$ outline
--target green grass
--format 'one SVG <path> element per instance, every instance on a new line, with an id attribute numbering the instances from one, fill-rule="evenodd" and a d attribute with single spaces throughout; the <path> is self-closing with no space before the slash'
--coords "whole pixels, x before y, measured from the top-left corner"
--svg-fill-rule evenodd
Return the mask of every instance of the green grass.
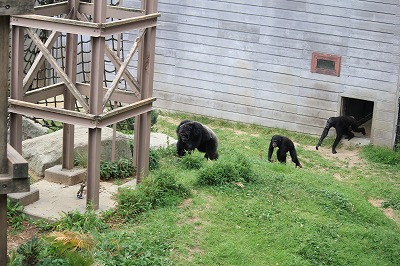
<path id="1" fill-rule="evenodd" d="M 80 231 L 92 234 L 95 243 L 90 251 L 76 251 L 84 257 L 92 258 L 100 265 L 400 265 L 400 218 L 396 221 L 385 216 L 383 208 L 392 208 L 396 217 L 400 217 L 399 204 L 400 187 L 399 174 L 399 153 L 371 146 L 363 148 L 339 146 L 337 157 L 324 158 L 314 147 L 319 139 L 311 136 L 253 125 L 248 125 L 204 117 L 160 112 L 156 126 L 157 130 L 175 138 L 177 123 L 186 118 L 203 122 L 214 130 L 219 139 L 219 151 L 220 157 L 218 161 L 206 161 L 198 151 L 179 159 L 174 147 L 153 151 L 152 157 L 156 166 L 142 184 L 135 190 L 121 190 L 118 196 L 118 205 L 115 212 L 108 212 L 95 220 L 91 211 L 81 216 L 76 214 L 68 216 L 56 227 L 51 229 Z M 271 163 L 267 161 L 268 144 L 273 134 L 281 134 L 289 137 L 297 144 L 298 156 L 303 165 L 302 169 L 297 168 L 289 159 L 287 164 Z M 348 161 L 353 158 L 343 158 L 340 153 L 345 149 L 352 149 L 363 160 L 354 166 Z M 320 149 L 330 149 L 333 138 L 327 138 Z M 383 200 L 382 208 L 372 206 L 370 199 Z M 74 227 L 77 223 L 82 229 Z"/>

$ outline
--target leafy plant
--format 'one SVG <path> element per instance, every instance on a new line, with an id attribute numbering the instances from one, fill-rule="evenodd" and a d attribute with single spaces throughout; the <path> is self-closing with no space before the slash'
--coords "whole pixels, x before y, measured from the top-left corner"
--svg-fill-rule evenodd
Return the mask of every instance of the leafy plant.
<path id="1" fill-rule="evenodd" d="M 135 170 L 132 161 L 128 159 L 121 159 L 115 162 L 107 161 L 101 161 L 100 166 L 100 179 L 106 181 L 112 179 L 121 179 L 126 178 L 133 175 Z"/>
<path id="2" fill-rule="evenodd" d="M 22 230 L 24 227 L 24 221 L 26 221 L 26 216 L 23 212 L 24 208 L 25 207 L 17 202 L 12 202 L 7 197 L 7 221 L 8 225 L 12 227 L 15 231 Z"/>
<path id="3" fill-rule="evenodd" d="M 23 256 L 22 261 L 23 265 L 35 265 L 38 263 L 39 259 L 39 254 L 42 247 L 41 243 L 38 239 L 34 237 L 28 242 L 20 246 L 17 250 L 18 253 Z"/>

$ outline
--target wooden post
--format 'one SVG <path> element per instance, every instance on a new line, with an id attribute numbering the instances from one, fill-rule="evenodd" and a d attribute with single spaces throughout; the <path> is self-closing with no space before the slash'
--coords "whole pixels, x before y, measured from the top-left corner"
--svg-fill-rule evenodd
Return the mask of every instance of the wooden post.
<path id="1" fill-rule="evenodd" d="M 72 169 L 74 166 L 73 158 L 74 156 L 74 125 L 65 123 L 63 125 L 63 140 L 62 163 L 62 169 Z M 78 42 L 78 37 L 76 34 L 72 34 L 68 33 L 66 37 L 66 73 L 71 80 L 74 85 L 76 85 L 77 50 Z M 76 101 L 74 97 L 71 92 L 67 89 L 65 89 L 64 96 L 64 108 L 68 110 L 74 110 Z M 80 0 L 69 0 L 68 5 L 69 11 L 73 10 L 73 14 L 71 19 L 76 19 L 76 15 L 79 8 Z"/>
<path id="2" fill-rule="evenodd" d="M 89 104 L 90 114 L 98 115 L 102 114 L 103 95 L 102 91 L 104 79 L 104 66 L 105 44 L 105 37 L 92 37 L 92 50 L 91 71 L 91 75 Z M 87 186 L 87 205 L 91 204 L 96 211 L 99 207 L 99 193 L 100 171 L 101 138 L 101 128 L 89 128 L 88 153 L 88 163 Z M 103 23 L 106 19 L 106 12 L 107 0 L 99 0 L 94 2 L 94 13 L 93 20 L 97 23 Z"/>
<path id="3" fill-rule="evenodd" d="M 9 39 L 10 21 L 10 17 L 2 15 L 0 18 L 0 68 L 0 174 L 7 174 L 8 170 L 7 149 L 7 117 L 8 99 L 8 95 L 9 51 Z M 0 265 L 7 265 L 7 194 L 0 194 Z"/>
<path id="4" fill-rule="evenodd" d="M 156 27 L 148 28 L 140 44 L 140 47 L 138 59 L 138 80 L 141 86 L 140 97 L 141 100 L 152 97 L 153 91 L 154 63 L 156 32 Z M 151 113 L 148 112 L 135 117 L 134 152 L 134 157 L 137 174 L 136 172 L 137 183 L 140 183 L 144 176 L 148 175 L 149 167 L 150 132 L 151 128 Z M 157 0 L 142 0 L 142 9 L 145 9 L 146 14 L 157 13 Z"/>

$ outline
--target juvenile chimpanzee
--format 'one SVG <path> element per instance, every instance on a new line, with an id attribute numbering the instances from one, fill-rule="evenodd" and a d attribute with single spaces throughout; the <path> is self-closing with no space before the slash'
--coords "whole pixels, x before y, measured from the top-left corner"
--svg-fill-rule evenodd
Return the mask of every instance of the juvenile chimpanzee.
<path id="1" fill-rule="evenodd" d="M 274 148 L 278 146 L 277 155 L 278 161 L 282 163 L 286 163 L 286 157 L 288 150 L 293 161 L 296 165 L 295 167 L 303 168 L 302 167 L 302 166 L 298 159 L 294 144 L 290 139 L 284 136 L 278 135 L 274 135 L 271 139 L 268 152 L 268 159 L 271 163 L 272 162 L 271 157 L 273 153 Z"/>
<path id="2" fill-rule="evenodd" d="M 186 151 L 190 153 L 192 151 L 197 148 L 201 152 L 205 152 L 205 158 L 212 160 L 218 159 L 218 154 L 217 150 L 218 146 L 218 142 L 216 134 L 212 130 L 206 126 L 198 122 L 189 120 L 183 120 L 179 125 L 176 130 L 178 139 L 177 146 L 177 155 L 181 156 L 185 155 Z"/>
<path id="3" fill-rule="evenodd" d="M 332 154 L 337 154 L 336 147 L 344 134 L 346 136 L 345 139 L 351 140 L 355 135 L 350 131 L 361 132 L 364 136 L 366 133 L 364 127 L 358 127 L 357 122 L 353 116 L 340 116 L 338 117 L 331 117 L 328 119 L 319 141 L 316 146 L 316 150 L 321 145 L 324 139 L 327 135 L 331 127 L 334 127 L 336 130 L 336 138 L 332 146 Z"/>

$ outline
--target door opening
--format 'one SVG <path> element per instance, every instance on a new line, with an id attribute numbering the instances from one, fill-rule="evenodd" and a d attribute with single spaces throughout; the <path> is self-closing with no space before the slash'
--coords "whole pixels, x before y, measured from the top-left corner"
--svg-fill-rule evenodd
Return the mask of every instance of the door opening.
<path id="1" fill-rule="evenodd" d="M 368 137 L 371 135 L 372 119 L 373 116 L 374 102 L 372 101 L 363 100 L 354 98 L 342 97 L 342 109 L 341 111 L 342 115 L 353 116 L 357 121 L 359 126 L 361 126 L 365 128 Z"/>

